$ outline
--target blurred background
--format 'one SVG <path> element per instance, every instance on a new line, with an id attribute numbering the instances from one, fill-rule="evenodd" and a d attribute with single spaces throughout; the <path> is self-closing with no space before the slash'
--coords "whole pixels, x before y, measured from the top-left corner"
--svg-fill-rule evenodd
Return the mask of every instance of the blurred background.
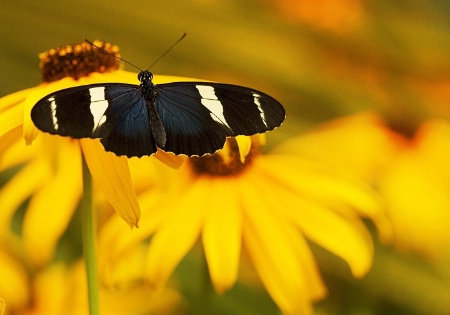
<path id="1" fill-rule="evenodd" d="M 369 110 L 382 116 L 392 129 L 409 138 L 423 122 L 435 118 L 447 120 L 450 116 L 450 2 L 446 0 L 423 1 L 419 0 L 292 0 L 166 1 L 81 1 L 63 2 L 58 0 L 32 1 L 0 1 L 0 96 L 37 85 L 40 81 L 38 54 L 51 48 L 88 39 L 98 39 L 119 45 L 122 58 L 144 69 L 152 63 L 185 32 L 189 35 L 151 69 L 156 74 L 174 75 L 237 84 L 256 88 L 278 99 L 287 108 L 287 118 L 284 126 L 268 136 L 268 147 L 313 129 L 324 122 Z M 318 248 L 314 247 L 330 295 L 315 306 L 318 314 L 450 314 L 450 267 L 448 262 L 431 263 L 425 258 L 414 253 L 400 252 L 388 246 L 378 244 L 375 236 L 376 246 L 374 268 L 364 280 L 354 280 L 341 261 Z M 258 293 L 254 305 L 264 305 L 261 300 L 271 301 L 266 295 Z M 230 293 L 235 304 L 239 304 L 240 290 Z M 277 314 L 273 305 L 264 309 L 267 314 Z M 129 65 L 125 65 L 126 70 L 138 72 Z M 181 268 L 190 268 L 187 262 Z M 448 223 L 450 234 L 450 215 Z"/>

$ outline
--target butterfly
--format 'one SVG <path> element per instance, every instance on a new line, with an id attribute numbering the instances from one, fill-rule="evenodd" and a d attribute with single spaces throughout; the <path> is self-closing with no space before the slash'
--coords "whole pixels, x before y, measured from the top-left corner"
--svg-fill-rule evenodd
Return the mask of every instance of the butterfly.
<path id="1" fill-rule="evenodd" d="M 272 130 L 281 125 L 285 118 L 285 111 L 282 105 L 269 95 L 251 88 L 228 84 L 204 82 L 177 82 L 162 84 L 152 83 L 153 75 L 149 70 L 142 70 L 138 75 L 139 85 L 120 83 L 103 83 L 86 85 L 59 90 L 44 97 L 35 104 L 31 112 L 32 121 L 39 130 L 55 135 L 65 136 L 77 139 L 86 138 L 99 138 L 105 150 L 112 152 L 119 156 L 136 157 L 153 155 L 159 148 L 178 155 L 199 156 L 217 151 L 223 147 L 227 137 L 242 135 L 252 135 Z"/>

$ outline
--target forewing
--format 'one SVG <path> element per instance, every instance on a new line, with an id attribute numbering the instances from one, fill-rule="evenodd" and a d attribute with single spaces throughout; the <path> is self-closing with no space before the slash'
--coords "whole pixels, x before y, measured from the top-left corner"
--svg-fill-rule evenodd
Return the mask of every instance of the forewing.
<path id="1" fill-rule="evenodd" d="M 105 84 L 97 84 L 75 87 L 55 92 L 41 99 L 33 108 L 31 114 L 32 119 L 37 128 L 47 133 L 76 138 L 100 138 L 106 150 L 113 152 L 118 155 L 137 156 L 150 155 L 156 151 L 151 134 L 146 105 L 138 86 L 129 84 L 107 83 Z"/>
<path id="2" fill-rule="evenodd" d="M 203 82 L 178 82 L 173 83 L 157 85 L 157 109 L 166 130 L 167 140 L 164 150 L 173 152 L 177 154 L 196 155 L 200 156 L 206 153 L 212 153 L 223 147 L 227 136 L 250 135 L 262 133 L 280 126 L 285 117 L 285 111 L 280 103 L 266 94 L 252 89 L 234 85 Z"/>
<path id="3" fill-rule="evenodd" d="M 37 102 L 32 109 L 31 113 L 31 117 L 36 127 L 42 131 L 63 136 L 69 136 L 73 138 L 91 138 L 96 136 L 94 125 L 94 118 L 91 110 L 92 104 L 91 99 L 90 86 L 80 86 L 57 91 L 48 95 Z M 99 108 L 104 108 L 104 103 L 98 101 Z M 96 133 L 101 134 L 101 132 Z"/>

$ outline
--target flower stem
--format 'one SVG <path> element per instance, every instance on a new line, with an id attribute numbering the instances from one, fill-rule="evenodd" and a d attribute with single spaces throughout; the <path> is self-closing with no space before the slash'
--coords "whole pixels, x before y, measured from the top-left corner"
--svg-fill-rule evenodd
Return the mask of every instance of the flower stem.
<path id="1" fill-rule="evenodd" d="M 202 255 L 201 268 L 199 280 L 199 284 L 198 291 L 197 295 L 194 301 L 193 310 L 193 314 L 203 315 L 207 315 L 212 313 L 212 300 L 214 292 L 211 283 L 208 266 L 204 255 Z"/>
<path id="2" fill-rule="evenodd" d="M 96 223 L 96 215 L 93 208 L 92 197 L 92 180 L 90 172 L 83 155 L 82 159 L 83 179 L 83 194 L 81 202 L 82 222 L 82 228 L 83 248 L 87 281 L 89 312 L 90 315 L 100 315 L 99 306 L 99 288 L 97 264 L 96 249 L 96 238 L 97 234 Z"/>

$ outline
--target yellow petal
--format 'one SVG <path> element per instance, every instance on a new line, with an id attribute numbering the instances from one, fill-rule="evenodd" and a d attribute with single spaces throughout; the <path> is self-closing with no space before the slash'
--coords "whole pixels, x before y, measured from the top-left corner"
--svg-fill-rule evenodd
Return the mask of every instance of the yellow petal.
<path id="1" fill-rule="evenodd" d="M 2 297 L 8 301 L 8 305 L 13 309 L 19 309 L 26 306 L 29 301 L 30 290 L 28 282 L 28 276 L 25 267 L 18 263 L 18 260 L 7 254 L 5 249 L 0 250 L 0 290 Z M 1 309 L 1 302 L 0 304 L 0 311 Z"/>
<path id="2" fill-rule="evenodd" d="M 61 141 L 61 148 L 56 152 L 56 173 L 31 199 L 24 219 L 23 228 L 23 237 L 28 256 L 33 263 L 39 266 L 48 261 L 53 255 L 57 242 L 69 223 L 72 216 L 79 202 L 81 194 L 81 160 L 80 151 L 77 143 L 70 141 Z"/>
<path id="3" fill-rule="evenodd" d="M 101 254 L 99 257 L 99 264 L 104 274 L 111 280 L 108 269 L 114 269 L 119 260 L 128 255 L 128 252 L 136 247 L 144 240 L 150 237 L 163 220 L 172 213 L 166 209 L 166 201 L 161 199 L 161 195 L 151 190 L 147 192 L 139 195 L 139 203 L 143 209 L 140 228 L 130 232 L 129 228 L 123 224 L 122 219 L 116 216 L 111 217 L 103 226 L 100 233 L 99 242 L 99 246 Z"/>
<path id="4" fill-rule="evenodd" d="M 412 154 L 416 155 L 419 163 L 427 164 L 426 167 L 427 172 L 447 177 L 450 177 L 450 168 L 442 168 L 442 165 L 448 164 L 450 160 L 450 149 L 448 145 L 450 138 L 450 123 L 442 120 L 431 120 L 421 126 L 415 137 L 413 145 L 409 148 Z"/>
<path id="5" fill-rule="evenodd" d="M 147 246 L 146 242 L 142 242 L 128 247 L 125 255 L 120 256 L 120 258 L 113 261 L 103 260 L 102 264 L 99 269 L 101 273 L 102 284 L 108 287 L 119 287 L 131 283 L 141 281 L 142 283 L 142 276 L 144 272 L 144 266 L 147 250 Z M 104 248 L 98 253 L 103 257 L 103 253 L 107 253 L 108 248 Z M 139 229 L 132 231 L 128 230 L 121 235 L 126 233 L 131 234 Z M 123 221 L 120 225 L 124 226 Z"/>
<path id="6" fill-rule="evenodd" d="M 258 169 L 252 172 L 247 174 L 246 183 L 253 193 L 255 198 L 261 199 L 267 209 L 281 218 L 291 226 L 295 228 L 295 235 L 292 237 L 300 237 L 298 245 L 300 255 L 299 259 L 303 260 L 301 265 L 304 270 L 303 274 L 306 278 L 306 282 L 310 285 L 309 290 L 312 300 L 323 298 L 326 290 L 321 279 L 319 271 L 309 247 L 304 238 L 300 233 L 295 226 L 295 222 L 291 221 L 290 217 L 285 215 L 285 209 L 284 205 L 290 203 L 292 199 L 284 200 L 278 193 L 283 191 L 284 187 L 278 187 L 278 188 L 271 183 L 266 181 L 261 181 L 261 174 Z"/>
<path id="7" fill-rule="evenodd" d="M 231 162 L 231 157 L 230 152 L 231 154 L 231 149 L 228 141 L 226 141 L 224 147 L 220 149 L 216 152 L 214 153 L 221 157 L 224 164 L 227 165 Z"/>
<path id="8" fill-rule="evenodd" d="M 2 136 L 0 136 L 0 171 L 10 167 L 21 163 L 21 161 L 17 161 L 17 155 L 12 159 L 5 159 L 6 154 L 11 147 L 15 145 L 20 141 L 20 143 L 23 147 L 22 128 L 19 126 L 7 132 Z"/>
<path id="9" fill-rule="evenodd" d="M 361 220 L 353 217 L 344 217 L 335 212 L 331 209 L 323 206 L 317 203 L 302 199 L 288 190 L 280 189 L 276 191 L 280 199 L 280 203 L 279 208 L 289 220 L 297 225 L 306 237 L 341 258 L 348 263 L 354 276 L 360 277 L 366 274 L 369 270 L 372 264 L 373 254 L 373 244 L 370 235 Z"/>
<path id="10" fill-rule="evenodd" d="M 262 167 L 261 174 L 277 168 L 278 173 L 273 173 L 270 178 L 281 185 L 277 192 L 281 204 L 280 210 L 301 228 L 304 233 L 312 240 L 345 260 L 349 265 L 353 274 L 357 276 L 365 275 L 371 266 L 373 253 L 373 245 L 369 234 L 359 218 L 344 204 L 348 203 L 353 207 L 364 207 L 365 203 L 352 202 L 358 198 L 352 195 L 367 194 L 364 190 L 359 191 L 357 186 L 351 188 L 351 183 L 324 177 L 312 178 L 306 175 L 302 177 L 295 160 L 280 158 L 274 159 L 264 156 L 264 163 L 256 163 L 255 168 Z M 300 181 L 306 181 L 318 190 L 324 188 L 324 197 L 318 198 L 316 194 L 310 195 L 310 191 L 303 186 Z M 320 182 L 313 182 L 320 179 L 324 180 L 324 187 L 320 187 Z M 377 212 L 374 208 L 372 217 L 376 217 Z M 349 190 L 345 193 L 340 193 L 342 188 Z M 369 207 L 374 207 L 376 203 L 371 204 L 369 199 Z M 336 200 L 327 202 L 330 197 Z M 332 185 L 341 186 L 334 189 Z M 284 167 L 279 167 L 280 163 Z M 267 190 L 267 194 L 271 192 Z"/>
<path id="11" fill-rule="evenodd" d="M 186 155 L 185 157 L 180 155 L 178 156 L 170 152 L 166 152 L 162 150 L 158 149 L 154 157 L 171 168 L 178 169 L 184 164 L 187 159 Z"/>
<path id="12" fill-rule="evenodd" d="M 245 136 L 238 136 L 234 139 L 236 139 L 239 149 L 241 163 L 245 163 L 245 159 L 248 154 L 250 151 L 252 143 L 251 137 Z"/>
<path id="13" fill-rule="evenodd" d="M 4 135 L 9 131 L 19 126 L 23 123 L 23 105 L 19 104 L 5 111 L 0 114 L 0 137 Z"/>
<path id="14" fill-rule="evenodd" d="M 158 288 L 165 284 L 175 268 L 181 260 L 192 247 L 198 238 L 203 221 L 205 208 L 207 206 L 204 192 L 207 191 L 207 182 L 203 181 L 196 181 L 192 185 L 186 192 L 180 194 L 177 198 L 176 202 L 177 208 L 172 211 L 170 216 L 162 224 L 153 237 L 149 248 L 147 265 L 146 266 L 148 280 L 154 286 Z M 170 210 L 170 207 L 165 208 Z"/>
<path id="15" fill-rule="evenodd" d="M 240 161 L 245 164 L 245 159 L 248 154 L 250 151 L 252 143 L 252 138 L 248 136 L 238 136 L 229 139 L 233 139 L 236 140 L 238 146 L 240 157 Z M 228 165 L 232 160 L 231 155 L 231 149 L 230 143 L 228 138 L 223 148 L 217 151 L 216 153 L 218 156 L 219 154 L 222 159 L 224 164 Z"/>
<path id="16" fill-rule="evenodd" d="M 134 158 L 128 159 L 128 163 L 132 180 L 137 194 L 147 191 L 151 191 L 156 193 L 165 192 L 170 187 L 173 189 L 172 185 L 167 184 L 161 185 L 163 178 L 165 183 L 172 183 L 179 182 L 180 173 L 178 169 L 167 167 L 153 157 Z M 171 153 L 166 155 L 169 156 L 175 156 Z M 142 205 L 140 209 L 144 209 Z M 163 154 L 166 154 L 162 151 Z"/>
<path id="17" fill-rule="evenodd" d="M 363 182 L 351 177 L 346 177 L 322 166 L 322 165 L 295 157 L 278 155 L 267 155 L 256 161 L 263 173 L 275 183 L 281 186 L 289 187 L 300 195 L 311 199 L 320 200 L 321 203 L 332 205 L 335 211 L 340 211 L 345 215 L 353 215 L 358 214 L 362 216 L 366 216 L 376 221 L 379 216 L 383 215 L 377 196 L 369 186 Z"/>
<path id="18" fill-rule="evenodd" d="M 449 213 L 450 203 L 449 177 L 444 175 L 445 171 L 442 166 L 447 164 L 436 163 L 443 160 L 443 156 L 440 156 L 438 161 L 423 158 L 419 152 L 405 152 L 398 160 L 392 163 L 392 168 L 381 179 L 379 187 L 386 198 L 389 214 L 394 226 L 394 240 L 397 246 L 404 250 L 415 251 L 432 259 L 441 258 L 449 258 L 448 249 L 450 245 L 449 228 L 450 217 Z M 437 153 L 424 153 L 428 155 Z"/>
<path id="19" fill-rule="evenodd" d="M 86 139 L 81 139 L 80 141 L 86 161 L 93 178 L 100 189 L 122 219 L 131 227 L 138 226 L 140 215 L 140 210 L 136 195 L 133 187 L 126 157 L 117 157 L 112 153 L 106 152 L 101 144 L 98 140 Z"/>
<path id="20" fill-rule="evenodd" d="M 133 315 L 140 314 L 161 314 L 167 315 L 184 314 L 178 306 L 181 304 L 181 295 L 172 289 L 163 290 L 156 292 L 150 288 L 143 282 L 141 278 L 134 282 L 130 279 L 125 279 L 119 285 L 112 288 L 109 288 L 102 285 L 100 289 L 100 314 L 107 314 Z M 68 284 L 70 293 L 63 302 L 65 302 L 63 310 L 51 314 L 88 314 L 87 305 L 87 297 L 85 267 L 83 263 L 80 261 L 73 265 L 63 279 L 61 279 L 64 284 Z M 126 261 L 122 262 L 124 270 L 124 277 L 127 270 L 132 275 L 139 271 L 141 261 L 140 257 L 136 257 L 137 261 L 127 268 Z M 131 270 L 137 268 L 137 271 Z M 136 228 L 133 232 L 138 230 Z"/>
<path id="21" fill-rule="evenodd" d="M 3 315 L 6 307 L 6 303 L 4 299 L 2 298 L 0 298 L 0 315 Z"/>
<path id="22" fill-rule="evenodd" d="M 0 191 L 0 230 L 6 231 L 11 222 L 13 216 L 18 207 L 47 181 L 49 177 L 50 170 L 47 164 L 43 163 L 40 161 L 34 161 L 28 164 L 27 164 L 10 180 L 4 185 Z"/>
<path id="23" fill-rule="evenodd" d="M 283 312 L 287 314 L 312 314 L 312 300 L 324 295 L 325 289 L 321 283 L 310 283 L 311 278 L 309 274 L 318 272 L 316 268 L 311 268 L 314 264 L 310 251 L 303 237 L 299 234 L 267 205 L 266 198 L 253 189 L 252 183 L 240 181 L 241 190 L 246 196 L 242 199 L 244 209 L 243 238 L 246 248 L 261 279 L 269 293 Z M 321 288 L 320 292 L 317 288 Z"/>
<path id="24" fill-rule="evenodd" d="M 296 137 L 294 137 L 277 147 L 276 153 L 291 153 L 303 158 L 309 158 L 321 161 L 328 164 L 331 169 L 337 169 L 345 171 L 365 179 L 372 179 L 385 165 L 389 164 L 397 151 L 399 145 L 402 141 L 399 136 L 394 133 L 387 128 L 380 117 L 371 113 L 361 113 L 328 122 L 306 134 Z"/>
<path id="25" fill-rule="evenodd" d="M 20 103 L 24 101 L 28 94 L 36 89 L 37 88 L 30 88 L 28 89 L 22 90 L 8 95 L 1 98 L 0 99 L 0 113 L 3 113 L 3 111 L 15 106 Z"/>
<path id="26" fill-rule="evenodd" d="M 47 150 L 42 147 L 43 143 L 39 140 L 39 145 L 31 147 L 25 145 L 22 136 L 22 127 L 20 126 L 5 134 L 0 140 L 5 142 L 5 146 L 9 141 L 9 145 L 3 153 L 2 157 L 0 162 L 1 168 L 6 168 L 21 165 L 19 164 L 24 164 L 33 159 L 38 159 L 42 157 L 43 149 Z"/>
<path id="27" fill-rule="evenodd" d="M 240 206 L 238 201 L 235 197 L 237 192 L 234 188 L 235 184 L 234 181 L 211 180 L 207 191 L 205 191 L 205 196 L 214 196 L 214 203 L 211 205 L 206 213 L 205 222 L 202 231 L 203 244 L 211 280 L 217 292 L 222 293 L 232 287 L 236 281 L 238 273 L 241 248 L 241 238 L 242 220 Z"/>
<path id="28" fill-rule="evenodd" d="M 76 296 L 78 292 L 77 288 L 73 288 L 73 283 L 66 267 L 62 262 L 57 264 L 52 264 L 47 268 L 35 275 L 33 289 L 33 297 L 34 309 L 39 311 L 35 312 L 38 314 L 42 312 L 46 314 L 60 314 L 69 313 L 68 309 L 73 310 L 67 304 L 72 302 L 72 299 Z"/>

